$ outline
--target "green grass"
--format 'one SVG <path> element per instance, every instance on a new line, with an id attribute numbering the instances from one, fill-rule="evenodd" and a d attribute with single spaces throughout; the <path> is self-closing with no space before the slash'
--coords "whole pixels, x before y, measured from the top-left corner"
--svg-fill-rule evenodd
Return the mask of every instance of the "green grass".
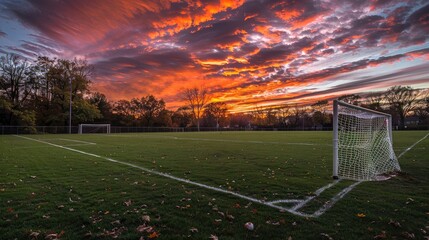
<path id="1" fill-rule="evenodd" d="M 286 239 L 290 236 L 295 239 L 371 239 L 380 234 L 389 239 L 395 238 L 400 239 L 414 236 L 419 240 L 429 235 L 429 137 L 422 141 L 399 159 L 403 172 L 400 176 L 387 181 L 362 183 L 319 218 L 305 218 L 233 196 L 148 173 L 138 169 L 49 145 L 12 136 L 0 136 L 0 239 L 32 239 L 31 233 L 39 233 L 38 239 L 44 239 L 47 234 L 62 232 L 61 239 L 97 239 L 101 238 L 138 239 L 142 236 L 149 238 L 150 232 L 159 234 L 159 239 L 209 239 L 212 233 L 222 239 Z M 206 133 L 162 133 L 91 135 L 27 135 L 33 138 L 170 174 L 177 177 L 239 193 L 251 197 L 269 201 L 281 199 L 303 199 L 313 194 L 315 190 L 331 182 L 332 157 L 331 132 L 210 132 Z M 397 156 L 429 132 L 420 131 L 394 132 L 394 147 Z M 352 182 L 344 181 L 329 189 L 301 210 L 310 214 Z M 255 223 L 255 231 L 248 231 L 242 226 L 249 221 Z M 144 225 L 153 227 L 153 231 L 139 232 L 137 227 Z M 96 145 L 87 145 L 67 139 L 96 143 Z M 146 215 L 150 217 L 149 222 L 142 219 Z M 199 232 L 189 230 L 195 227 Z"/>

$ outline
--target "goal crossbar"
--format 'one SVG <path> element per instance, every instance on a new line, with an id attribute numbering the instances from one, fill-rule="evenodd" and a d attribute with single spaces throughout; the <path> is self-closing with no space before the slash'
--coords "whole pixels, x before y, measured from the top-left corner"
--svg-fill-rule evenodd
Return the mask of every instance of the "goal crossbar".
<path id="1" fill-rule="evenodd" d="M 107 130 L 104 132 L 109 134 L 111 131 L 111 125 L 109 124 L 79 124 L 78 132 L 79 134 L 83 134 L 84 133 L 83 130 L 85 127 L 89 127 L 94 128 L 98 130 L 104 128 Z"/>

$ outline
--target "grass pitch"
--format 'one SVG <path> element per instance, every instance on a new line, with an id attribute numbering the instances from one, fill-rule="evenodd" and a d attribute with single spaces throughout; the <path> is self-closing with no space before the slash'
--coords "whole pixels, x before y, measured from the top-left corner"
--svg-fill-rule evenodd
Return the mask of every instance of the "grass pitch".
<path id="1" fill-rule="evenodd" d="M 387 181 L 362 183 L 318 218 L 302 217 L 242 198 L 164 177 L 133 167 L 105 160 L 112 159 L 176 177 L 268 202 L 285 199 L 306 199 L 314 195 L 315 190 L 332 183 L 332 132 L 231 132 L 70 135 L 29 135 L 24 136 L 44 142 L 38 142 L 14 136 L 0 136 L 0 239 L 41 239 L 58 237 L 62 239 L 97 239 L 104 238 L 135 239 L 143 238 L 176 239 L 207 239 L 216 236 L 220 239 L 328 239 L 413 238 L 419 239 L 429 236 L 429 143 L 428 132 L 415 131 L 411 132 L 394 132 L 394 148 L 403 171 L 402 175 Z M 300 210 L 304 213 L 313 213 L 343 189 L 354 182 L 342 181 L 308 203 Z M 242 226 L 249 221 L 254 223 L 255 229 L 251 232 Z M 281 203 L 285 207 L 290 207 L 292 203 Z"/>

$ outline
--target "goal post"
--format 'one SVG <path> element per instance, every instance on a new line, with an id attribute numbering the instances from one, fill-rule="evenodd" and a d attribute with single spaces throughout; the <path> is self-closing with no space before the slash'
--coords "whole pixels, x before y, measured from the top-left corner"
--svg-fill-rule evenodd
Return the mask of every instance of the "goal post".
<path id="1" fill-rule="evenodd" d="M 90 133 L 105 133 L 110 134 L 111 130 L 111 125 L 109 124 L 79 124 L 78 132 L 79 134 Z"/>
<path id="2" fill-rule="evenodd" d="M 392 146 L 392 118 L 390 114 L 380 112 L 349 104 L 338 100 L 334 100 L 333 107 L 333 178 L 349 179 L 362 181 L 379 180 L 381 175 L 396 171 L 400 171 L 400 167 Z"/>

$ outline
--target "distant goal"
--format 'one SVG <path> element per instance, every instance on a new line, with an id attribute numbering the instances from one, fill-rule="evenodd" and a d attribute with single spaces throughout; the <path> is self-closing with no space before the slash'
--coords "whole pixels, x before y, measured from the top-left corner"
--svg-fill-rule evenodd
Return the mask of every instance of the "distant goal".
<path id="1" fill-rule="evenodd" d="M 78 132 L 79 134 L 94 133 L 105 133 L 110 134 L 111 129 L 111 125 L 109 124 L 79 124 Z"/>
<path id="2" fill-rule="evenodd" d="M 392 172 L 400 171 L 400 167 L 392 146 L 392 120 L 391 115 L 334 100 L 333 109 L 333 178 L 339 178 L 363 181 L 380 180 Z"/>

